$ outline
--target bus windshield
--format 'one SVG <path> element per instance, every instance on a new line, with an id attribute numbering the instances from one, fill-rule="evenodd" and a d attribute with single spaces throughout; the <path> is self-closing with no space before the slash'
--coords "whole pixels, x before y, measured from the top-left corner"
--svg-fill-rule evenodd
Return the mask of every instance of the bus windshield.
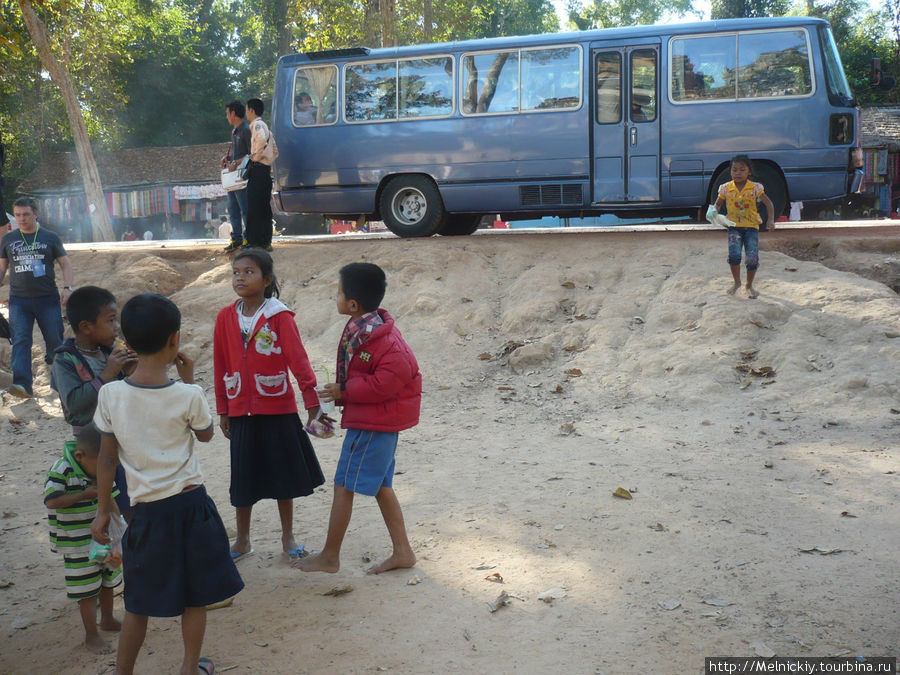
<path id="1" fill-rule="evenodd" d="M 844 99 L 843 103 L 848 103 L 852 98 L 852 94 L 844 73 L 837 48 L 830 28 L 821 27 L 822 44 L 825 56 L 824 63 L 828 89 L 830 94 Z"/>

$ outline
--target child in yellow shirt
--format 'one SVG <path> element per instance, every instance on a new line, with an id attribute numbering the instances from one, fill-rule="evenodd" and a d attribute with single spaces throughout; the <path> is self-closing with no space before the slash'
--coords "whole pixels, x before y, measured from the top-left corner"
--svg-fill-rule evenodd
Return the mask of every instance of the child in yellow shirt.
<path id="1" fill-rule="evenodd" d="M 759 252 L 758 243 L 759 227 L 762 221 L 757 209 L 757 202 L 761 201 L 767 208 L 767 229 L 774 229 L 774 207 L 771 201 L 765 194 L 763 185 L 749 180 L 752 170 L 751 161 L 747 155 L 740 154 L 731 159 L 731 181 L 720 186 L 715 207 L 717 211 L 724 202 L 727 209 L 727 218 L 735 224 L 728 227 L 728 244 L 729 248 L 728 263 L 731 268 L 734 284 L 727 294 L 734 294 L 741 285 L 740 265 L 742 258 L 742 249 L 745 253 L 745 263 L 747 271 L 746 292 L 749 298 L 758 298 L 758 293 L 753 287 L 753 283 L 759 263 Z"/>

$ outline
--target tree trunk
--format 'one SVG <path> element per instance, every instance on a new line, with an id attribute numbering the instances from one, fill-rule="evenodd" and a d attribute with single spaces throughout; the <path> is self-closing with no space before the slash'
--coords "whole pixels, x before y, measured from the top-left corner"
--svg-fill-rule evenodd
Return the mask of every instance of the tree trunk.
<path id="1" fill-rule="evenodd" d="M 423 0 L 424 4 L 423 9 L 423 22 L 424 38 L 425 42 L 431 42 L 433 38 L 433 13 L 432 0 Z"/>
<path id="2" fill-rule="evenodd" d="M 277 47 L 277 56 L 279 57 L 293 52 L 291 45 L 292 35 L 291 25 L 288 21 L 288 0 L 275 0 L 273 4 L 273 13 L 276 21 Z"/>
<path id="3" fill-rule="evenodd" d="M 45 26 L 34 10 L 31 0 L 17 0 L 33 42 L 39 54 L 43 66 L 60 89 L 72 130 L 77 155 L 79 160 L 94 240 L 99 241 L 113 241 L 114 237 L 100 178 L 93 155 L 85 123 L 77 97 L 66 67 L 58 61 L 51 49 Z"/>
<path id="4" fill-rule="evenodd" d="M 394 0 L 379 0 L 382 23 L 382 32 L 381 41 L 383 47 L 393 46 L 397 46 L 397 38 L 395 10 L 395 4 Z"/>
<path id="5" fill-rule="evenodd" d="M 375 48 L 384 46 L 381 41 L 382 34 L 381 27 L 380 0 L 366 0 L 365 9 L 365 24 L 364 28 L 366 39 L 366 45 Z"/>

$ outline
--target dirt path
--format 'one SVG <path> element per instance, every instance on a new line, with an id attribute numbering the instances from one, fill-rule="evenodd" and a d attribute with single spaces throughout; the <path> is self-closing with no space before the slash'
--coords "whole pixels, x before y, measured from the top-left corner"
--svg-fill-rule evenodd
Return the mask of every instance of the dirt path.
<path id="1" fill-rule="evenodd" d="M 701 672 L 704 655 L 895 655 L 900 640 L 896 562 L 899 551 L 897 434 L 900 427 L 900 301 L 885 284 L 803 258 L 820 254 L 835 267 L 872 267 L 856 256 L 897 257 L 897 237 L 831 246 L 777 233 L 764 239 L 758 301 L 724 294 L 729 278 L 723 239 L 712 233 L 550 235 L 295 243 L 276 247 L 276 269 L 314 366 L 331 368 L 343 321 L 333 308 L 337 270 L 348 261 L 367 259 L 383 265 L 390 281 L 385 303 L 419 358 L 426 382 L 421 424 L 401 435 L 395 484 L 420 563 L 415 569 L 374 577 L 365 576 L 366 559 L 385 556 L 389 543 L 374 500 L 358 500 L 338 575 L 303 575 L 280 563 L 276 507 L 264 503 L 254 512 L 254 556 L 238 563 L 247 586 L 231 607 L 210 612 L 204 651 L 232 673 L 490 672 L 655 673 Z M 0 645 L 0 671 L 100 672 L 111 660 L 84 652 L 76 607 L 64 597 L 61 562 L 49 553 L 41 493 L 44 477 L 67 432 L 44 369 L 36 364 L 38 399 L 21 403 L 4 396 L 0 419 Z M 213 247 L 72 252 L 78 283 L 106 285 L 122 300 L 146 289 L 171 294 L 184 313 L 184 347 L 197 357 L 198 381 L 212 394 L 211 340 L 215 310 L 232 300 L 227 262 Z M 138 672 L 172 672 L 180 660 L 180 630 L 176 620 L 152 620 Z M 227 495 L 229 465 L 226 441 L 220 435 L 199 449 L 207 485 L 230 529 L 235 519 Z M 315 549 L 323 542 L 331 496 L 328 485 L 296 504 L 297 540 Z M 326 476 L 333 475 L 341 438 L 315 442 Z M 511 603 L 492 613 L 488 606 L 504 590 Z M 322 593 L 345 583 L 354 590 L 337 598 Z M 544 603 L 541 593 L 562 588 L 566 596 Z M 8 368 L 9 348 L 0 344 L 0 366 Z M 619 487 L 631 491 L 631 501 L 612 496 Z"/>

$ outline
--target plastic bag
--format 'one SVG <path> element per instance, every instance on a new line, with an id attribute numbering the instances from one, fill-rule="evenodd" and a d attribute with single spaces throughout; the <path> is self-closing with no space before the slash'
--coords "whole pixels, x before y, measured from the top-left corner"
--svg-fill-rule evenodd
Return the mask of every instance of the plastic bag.
<path id="1" fill-rule="evenodd" d="M 91 541 L 91 546 L 89 552 L 89 561 L 97 563 L 105 563 L 111 567 L 120 567 L 122 560 L 122 539 L 128 524 L 120 514 L 115 514 L 111 516 L 108 528 L 108 532 L 110 539 L 110 544 L 102 544 L 94 540 Z"/>
<path id="2" fill-rule="evenodd" d="M 726 228 L 735 226 L 735 223 L 726 217 L 718 213 L 714 204 L 711 204 L 706 211 L 706 218 L 710 223 L 721 226 Z"/>

